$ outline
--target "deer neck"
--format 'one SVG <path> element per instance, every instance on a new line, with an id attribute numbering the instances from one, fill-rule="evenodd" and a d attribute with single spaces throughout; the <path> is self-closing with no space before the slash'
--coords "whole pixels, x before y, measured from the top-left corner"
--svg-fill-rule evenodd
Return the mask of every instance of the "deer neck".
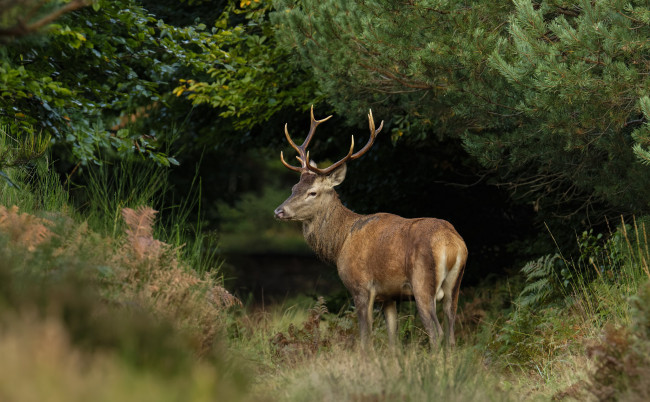
<path id="1" fill-rule="evenodd" d="M 343 205 L 337 197 L 319 214 L 318 214 L 311 220 L 303 222 L 303 234 L 308 244 L 320 258 L 330 263 L 335 264 L 352 226 L 359 215 L 350 210 Z"/>

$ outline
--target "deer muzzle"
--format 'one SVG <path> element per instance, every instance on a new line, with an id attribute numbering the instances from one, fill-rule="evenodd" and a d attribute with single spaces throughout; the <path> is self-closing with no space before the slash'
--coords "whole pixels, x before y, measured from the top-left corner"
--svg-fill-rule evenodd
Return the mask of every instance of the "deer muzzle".
<path id="1" fill-rule="evenodd" d="M 287 213 L 284 208 L 284 204 L 276 208 L 274 212 L 275 216 L 276 219 L 281 220 L 287 220 L 291 218 Z"/>

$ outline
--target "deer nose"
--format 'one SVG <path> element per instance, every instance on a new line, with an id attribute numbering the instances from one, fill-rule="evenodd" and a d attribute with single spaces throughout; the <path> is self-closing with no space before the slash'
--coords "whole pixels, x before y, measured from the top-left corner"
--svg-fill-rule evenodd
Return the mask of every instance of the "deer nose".
<path id="1" fill-rule="evenodd" d="M 276 219 L 284 219 L 285 217 L 285 212 L 283 207 L 279 207 L 274 210 L 275 215 Z"/>

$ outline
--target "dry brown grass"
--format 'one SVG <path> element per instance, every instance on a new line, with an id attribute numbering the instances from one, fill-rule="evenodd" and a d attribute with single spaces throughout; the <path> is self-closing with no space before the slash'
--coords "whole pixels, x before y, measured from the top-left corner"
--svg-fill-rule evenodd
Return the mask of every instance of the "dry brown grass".
<path id="1" fill-rule="evenodd" d="M 333 345 L 331 349 L 316 354 L 292 366 L 283 366 L 280 372 L 266 378 L 258 384 L 254 390 L 254 395 L 274 395 L 278 400 L 289 401 L 315 400 L 322 401 L 431 401 L 435 400 L 454 401 L 488 401 L 492 400 L 505 401 L 511 399 L 510 394 L 499 387 L 498 379 L 478 364 L 471 356 L 471 351 L 463 349 L 447 355 L 442 352 L 432 352 L 418 346 L 407 347 L 400 351 L 396 351 L 380 348 L 373 352 Z"/>
<path id="2" fill-rule="evenodd" d="M 290 323 L 286 331 L 278 331 L 270 340 L 271 348 L 275 361 L 287 365 L 294 366 L 318 354 L 329 350 L 335 345 L 351 347 L 354 343 L 357 336 L 356 329 L 339 325 L 338 320 L 330 319 L 327 323 L 322 320 L 329 313 L 323 297 L 319 297 L 315 305 L 309 309 L 306 320 L 300 325 Z"/>
<path id="3" fill-rule="evenodd" d="M 638 295 L 632 298 L 632 309 L 633 321 L 630 327 L 607 325 L 599 338 L 588 346 L 587 353 L 594 362 L 595 366 L 591 373 L 590 381 L 585 385 L 585 391 L 590 393 L 599 401 L 612 401 L 616 400 L 633 401 L 646 401 L 650 399 L 650 343 L 650 282 L 646 282 L 641 288 Z"/>

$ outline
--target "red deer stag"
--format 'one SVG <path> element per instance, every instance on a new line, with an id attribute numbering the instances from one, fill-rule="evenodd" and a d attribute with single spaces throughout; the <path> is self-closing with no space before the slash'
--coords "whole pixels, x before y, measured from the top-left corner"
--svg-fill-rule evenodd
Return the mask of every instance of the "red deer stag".
<path id="1" fill-rule="evenodd" d="M 342 183 L 346 173 L 346 162 L 360 157 L 369 150 L 383 126 L 383 121 L 376 130 L 371 110 L 369 114 L 370 140 L 360 151 L 354 153 L 354 136 L 347 156 L 325 169 L 320 169 L 311 163 L 307 148 L 318 125 L 331 117 L 315 121 L 312 106 L 310 131 L 302 145 L 298 147 L 291 138 L 285 124 L 285 134 L 289 143 L 298 153 L 299 167 L 288 164 L 281 153 L 281 161 L 288 168 L 301 174 L 299 182 L 293 186 L 291 196 L 274 211 L 276 219 L 299 221 L 303 223 L 303 233 L 307 242 L 321 258 L 336 265 L 340 278 L 353 297 L 357 312 L 362 343 L 367 346 L 372 328 L 372 313 L 375 300 L 382 302 L 390 345 L 395 345 L 397 329 L 396 300 L 411 295 L 415 300 L 419 314 L 432 344 L 436 344 L 442 331 L 436 312 L 436 302 L 442 300 L 445 320 L 445 335 L 448 346 L 454 346 L 454 325 L 460 284 L 463 274 L 468 252 L 464 241 L 451 224 L 443 220 L 432 218 L 407 219 L 388 213 L 360 215 L 346 208 L 340 201 L 334 187 Z"/>

